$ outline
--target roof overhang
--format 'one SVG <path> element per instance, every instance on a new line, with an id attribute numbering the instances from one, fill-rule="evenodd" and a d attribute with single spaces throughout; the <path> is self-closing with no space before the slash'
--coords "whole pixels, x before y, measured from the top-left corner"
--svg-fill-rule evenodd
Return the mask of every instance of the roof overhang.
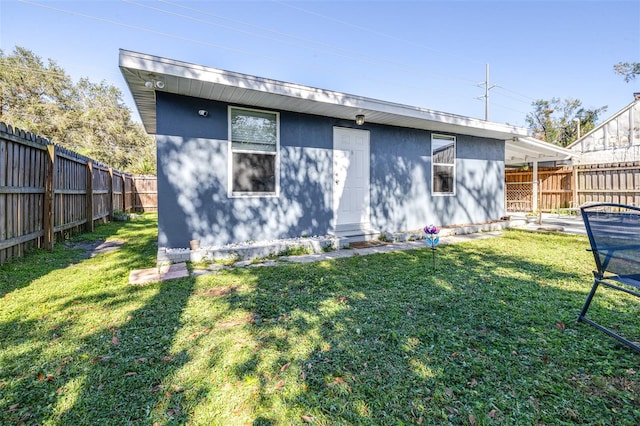
<path id="1" fill-rule="evenodd" d="M 576 156 L 576 152 L 530 137 L 516 137 L 510 140 L 506 140 L 505 155 L 505 162 L 507 165 L 522 164 L 535 162 L 560 161 L 571 160 L 571 158 Z"/>
<path id="2" fill-rule="evenodd" d="M 366 122 L 370 123 L 461 134 L 505 140 L 528 136 L 526 128 L 492 122 L 441 112 L 321 89 L 228 71 L 120 49 L 119 67 L 131 92 L 146 131 L 151 134 L 156 134 L 156 90 L 182 95 L 268 109 L 298 112 L 354 121 L 356 114 L 364 114 Z M 161 82 L 159 88 L 155 82 Z"/>

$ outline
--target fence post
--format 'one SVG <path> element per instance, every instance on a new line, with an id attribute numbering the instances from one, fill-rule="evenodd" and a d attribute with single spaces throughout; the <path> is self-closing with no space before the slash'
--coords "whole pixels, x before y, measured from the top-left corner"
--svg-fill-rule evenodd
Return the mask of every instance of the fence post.
<path id="1" fill-rule="evenodd" d="M 113 182 L 114 176 L 112 167 L 108 167 L 109 181 L 108 189 L 109 195 L 109 204 L 108 208 L 109 212 L 108 220 L 113 222 L 114 210 L 114 197 Z"/>
<path id="2" fill-rule="evenodd" d="M 542 210 L 544 206 L 542 204 L 542 192 L 543 180 L 539 178 L 538 185 L 538 192 L 539 190 L 538 200 L 537 217 L 537 223 L 541 225 L 542 219 Z"/>
<path id="3" fill-rule="evenodd" d="M 45 170 L 45 190 L 43 206 L 44 211 L 43 214 L 44 248 L 48 250 L 52 250 L 54 245 L 54 194 L 55 154 L 55 146 L 52 144 L 47 146 L 47 152 Z"/>
<path id="4" fill-rule="evenodd" d="M 123 172 L 121 176 L 122 180 L 122 209 L 125 214 L 127 211 L 127 204 L 126 200 L 127 196 L 126 189 L 127 175 Z"/>
<path id="5" fill-rule="evenodd" d="M 87 218 L 86 226 L 88 232 L 94 232 L 93 209 L 93 201 L 94 197 L 93 190 L 93 168 L 92 161 L 87 161 L 86 180 L 86 220 Z"/>
<path id="6" fill-rule="evenodd" d="M 507 216 L 508 210 L 509 212 L 508 205 L 508 184 L 509 184 L 506 180 L 506 175 L 504 171 L 503 172 L 504 189 L 503 193 L 504 197 L 503 198 L 504 205 L 503 212 L 503 216 Z"/>
<path id="7" fill-rule="evenodd" d="M 577 208 L 580 204 L 578 198 L 578 175 L 577 166 L 573 164 L 572 169 L 573 186 L 572 197 L 572 202 L 570 207 Z"/>
<path id="8" fill-rule="evenodd" d="M 535 159 L 533 162 L 533 176 L 532 180 L 533 184 L 532 199 L 532 211 L 536 211 L 539 210 L 539 202 L 538 195 L 539 197 L 538 176 L 538 163 Z"/>

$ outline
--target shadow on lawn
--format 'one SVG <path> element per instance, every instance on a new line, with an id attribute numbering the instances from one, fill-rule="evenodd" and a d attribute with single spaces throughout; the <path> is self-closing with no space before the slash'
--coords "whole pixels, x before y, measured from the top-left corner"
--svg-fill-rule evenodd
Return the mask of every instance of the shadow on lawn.
<path id="1" fill-rule="evenodd" d="M 596 416 L 602 424 L 622 424 L 640 414 L 637 397 L 640 380 L 626 371 L 637 364 L 636 356 L 589 327 L 573 324 L 590 284 L 590 253 L 554 248 L 551 261 L 535 257 L 550 243 L 546 236 L 531 235 L 532 245 L 521 249 L 522 239 L 509 232 L 501 239 L 445 246 L 438 250 L 438 269 L 431 271 L 431 251 L 421 250 L 349 258 L 337 261 L 253 269 L 236 269 L 217 275 L 183 279 L 141 287 L 126 285 L 128 270 L 147 266 L 155 251 L 153 237 L 120 234 L 125 242 L 119 251 L 82 261 L 67 272 L 96 269 L 95 281 L 80 294 L 63 291 L 43 303 L 55 305 L 60 318 L 19 319 L 1 324 L 0 369 L 0 423 L 103 424 L 147 424 L 151 423 L 240 424 L 402 424 L 490 424 L 590 423 Z M 624 320 L 638 319 L 623 303 Z M 569 266 L 562 263 L 565 258 L 580 258 Z M 105 317 L 102 322 L 89 319 L 91 314 Z M 560 243 L 564 237 L 549 237 L 552 244 Z M 98 269 L 108 259 L 114 267 Z M 585 281 L 578 291 L 574 283 Z"/>
<path id="2" fill-rule="evenodd" d="M 149 422 L 150 411 L 158 411 L 181 424 L 186 418 L 181 408 L 181 390 L 171 388 L 164 382 L 187 362 L 189 357 L 185 352 L 171 352 L 173 339 L 180 326 L 182 313 L 193 288 L 193 278 L 155 284 L 157 292 L 139 308 L 129 314 L 126 320 L 120 327 L 104 330 L 87 338 L 87 342 L 101 340 L 102 346 L 91 343 L 90 358 L 91 367 L 84 378 L 80 391 L 73 405 L 60 416 L 60 424 L 112 423 L 117 424 L 143 424 Z M 126 292 L 133 296 L 137 289 Z"/>
<path id="3" fill-rule="evenodd" d="M 633 354 L 591 329 L 573 325 L 589 284 L 585 270 L 569 271 L 528 259 L 526 255 L 504 256 L 504 252 L 462 244 L 443 247 L 438 253 L 438 271 L 430 272 L 431 252 L 424 250 L 355 257 L 340 261 L 260 270 L 256 272 L 235 271 L 239 280 L 248 274 L 257 277 L 256 289 L 245 297 L 232 292 L 225 297 L 232 308 L 251 309 L 253 316 L 251 331 L 259 347 L 250 358 L 235 366 L 228 381 L 241 383 L 256 376 L 260 383 L 256 398 L 245 401 L 245 410 L 254 410 L 254 424 L 277 424 L 283 421 L 275 411 L 283 404 L 301 415 L 295 422 L 367 424 L 452 422 L 458 424 L 495 421 L 533 423 L 590 421 L 594 405 L 609 408 L 602 415 L 603 422 L 633 417 L 639 413 L 635 396 L 640 384 L 634 376 L 620 377 L 620 371 L 637 362 Z M 566 288 L 562 283 L 586 281 L 583 291 Z M 584 377 L 606 376 L 597 388 Z M 230 362 L 224 354 L 217 354 L 218 362 Z M 263 356 L 269 350 L 277 352 L 279 356 Z"/>
<path id="4" fill-rule="evenodd" d="M 54 286 L 60 290 L 39 297 L 39 302 L 50 308 L 42 318 L 13 318 L 0 324 L 0 356 L 7 362 L 0 366 L 0 424 L 40 424 L 46 421 L 52 424 L 141 424 L 149 421 L 149 412 L 156 409 L 177 421 L 186 417 L 180 408 L 180 393 L 165 387 L 164 381 L 186 362 L 187 354 L 171 352 L 172 341 L 179 327 L 181 315 L 193 288 L 194 279 L 186 279 L 140 287 L 129 286 L 127 281 L 130 270 L 153 265 L 157 248 L 155 232 L 140 233 L 156 223 L 153 219 L 98 227 L 96 233 L 82 235 L 76 241 L 110 238 L 121 239 L 123 243 L 118 250 L 89 259 L 81 250 L 65 250 L 60 246 L 53 255 L 38 251 L 5 266 L 17 278 L 9 284 L 4 283 L 5 298 L 28 298 L 29 287 L 39 277 L 57 276 L 56 282 L 41 284 Z M 73 278 L 66 284 L 64 277 L 96 270 L 93 278 L 78 280 L 84 283 L 76 288 Z M 27 294 L 13 294 L 18 289 L 27 289 Z M 34 262 L 40 264 L 36 269 L 30 265 Z"/>
<path id="5" fill-rule="evenodd" d="M 0 266 L 0 302 L 13 300 L 15 291 L 27 288 L 37 280 L 50 274 L 55 271 L 64 270 L 87 259 L 86 249 L 74 249 L 69 247 L 75 244 L 86 241 L 92 241 L 102 240 L 116 235 L 121 224 L 111 223 L 110 224 L 98 226 L 94 234 L 81 234 L 66 242 L 59 242 L 54 245 L 54 250 L 35 249 L 28 252 L 24 257 L 14 259 Z M 40 324 L 42 319 L 34 319 L 26 320 L 22 317 L 19 322 L 14 321 L 8 322 L 0 322 L 0 336 L 5 336 L 5 342 L 9 341 L 9 336 L 20 333 L 23 340 L 34 338 L 38 341 L 47 340 L 50 336 L 42 332 Z M 56 294 L 53 298 L 41 300 L 42 303 L 54 303 L 58 301 L 60 295 Z M 69 323 L 61 322 L 55 329 L 65 329 Z M 70 305 L 75 295 L 65 294 Z M 61 283 L 51 282 L 46 285 L 56 286 Z M 25 357 L 30 351 L 24 351 Z M 55 337 L 59 333 L 52 333 Z"/>
<path id="6" fill-rule="evenodd" d="M 52 252 L 42 249 L 35 249 L 28 252 L 24 257 L 13 259 L 6 263 L 0 266 L 0 298 L 4 297 L 14 291 L 28 286 L 35 280 L 50 273 L 51 271 L 67 267 L 80 261 L 87 256 L 83 254 L 83 250 L 70 250 L 62 244 L 57 244 Z"/>
<path id="7" fill-rule="evenodd" d="M 24 257 L 13 259 L 4 264 L 0 265 L 0 298 L 4 297 L 14 291 L 30 285 L 34 280 L 47 275 L 53 271 L 63 269 L 87 259 L 91 254 L 91 248 L 108 239 L 118 239 L 118 234 L 125 225 L 121 222 L 112 222 L 107 224 L 97 225 L 94 232 L 79 234 L 68 240 L 55 242 L 53 251 L 38 248 L 28 251 Z M 149 236 L 128 242 L 128 248 L 124 250 L 126 265 L 144 264 L 146 268 L 151 258 L 155 258 L 157 248 L 156 239 Z M 148 217 L 144 217 L 133 222 L 126 223 L 127 232 L 138 232 L 156 226 L 156 220 Z"/>

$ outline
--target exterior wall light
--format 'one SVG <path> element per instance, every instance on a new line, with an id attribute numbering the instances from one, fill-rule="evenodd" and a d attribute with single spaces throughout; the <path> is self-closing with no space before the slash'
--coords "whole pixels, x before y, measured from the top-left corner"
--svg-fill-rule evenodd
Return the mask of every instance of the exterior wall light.
<path id="1" fill-rule="evenodd" d="M 207 117 L 208 115 L 208 111 L 203 109 L 202 109 L 198 111 L 198 114 L 203 117 Z"/>
<path id="2" fill-rule="evenodd" d="M 155 88 L 162 89 L 165 87 L 165 83 L 163 81 L 155 80 L 148 80 L 150 81 L 145 81 L 144 86 L 149 89 L 153 88 L 155 85 Z"/>
<path id="3" fill-rule="evenodd" d="M 365 121 L 365 117 L 363 114 L 359 114 L 355 116 L 355 121 L 358 126 L 363 125 Z"/>

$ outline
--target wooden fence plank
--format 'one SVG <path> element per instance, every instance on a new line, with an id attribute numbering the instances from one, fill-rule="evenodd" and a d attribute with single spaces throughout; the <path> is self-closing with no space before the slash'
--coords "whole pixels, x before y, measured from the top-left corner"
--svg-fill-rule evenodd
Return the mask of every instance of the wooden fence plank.
<path id="1" fill-rule="evenodd" d="M 10 165 L 7 160 L 7 141 L 0 137 L 0 187 L 6 187 L 6 175 L 8 170 L 10 170 Z M 7 208 L 7 194 L 0 192 L 0 241 L 6 240 L 7 219 L 10 213 Z M 0 264 L 4 263 L 6 259 L 6 249 L 0 249 Z"/>
<path id="2" fill-rule="evenodd" d="M 17 207 L 14 202 L 15 200 L 15 194 L 9 194 L 7 197 L 7 208 L 11 214 L 8 214 L 6 220 L 6 238 L 11 239 L 17 236 L 14 231 L 14 220 Z M 7 186 L 11 187 L 14 186 L 14 175 L 15 171 L 14 164 L 15 166 L 14 151 L 15 143 L 8 143 L 7 152 L 8 165 L 7 176 Z M 13 246 L 7 250 L 8 258 L 14 258 L 14 248 Z"/>
<path id="3" fill-rule="evenodd" d="M 114 204 L 113 185 L 113 181 L 114 177 L 113 170 L 111 167 L 108 170 L 108 174 L 109 178 L 108 183 L 108 189 L 111 194 L 108 201 L 109 220 L 113 219 Z"/>
<path id="4" fill-rule="evenodd" d="M 24 207 L 26 211 L 25 234 L 33 233 L 36 229 L 34 220 L 36 207 L 35 205 L 36 201 L 36 196 L 33 194 L 26 194 L 28 206 Z M 28 167 L 27 178 L 24 186 L 33 187 L 34 185 L 34 178 L 35 158 L 36 150 L 32 149 L 28 149 Z M 29 249 L 35 246 L 34 240 L 31 240 L 25 244 Z"/>
<path id="5" fill-rule="evenodd" d="M 24 196 L 21 194 L 15 194 L 17 207 L 15 221 L 15 236 L 19 237 L 24 235 Z M 17 178 L 17 186 L 21 188 L 24 184 L 24 173 L 22 172 L 25 168 L 25 153 L 26 147 L 21 144 L 18 147 L 18 168 L 14 168 L 15 177 Z M 23 254 L 23 244 L 14 245 L 16 257 L 21 257 Z"/>
<path id="6" fill-rule="evenodd" d="M 44 237 L 43 246 L 49 250 L 53 249 L 54 237 L 54 229 L 55 225 L 54 212 L 55 207 L 54 200 L 54 184 L 56 172 L 55 161 L 55 148 L 52 144 L 47 147 L 47 155 L 45 158 L 45 183 L 44 209 L 44 221 L 43 225 Z"/>
<path id="7" fill-rule="evenodd" d="M 85 199 L 86 203 L 86 211 L 85 213 L 87 230 L 92 233 L 94 229 L 93 213 L 94 215 L 93 198 L 94 197 L 93 190 L 93 164 L 90 160 L 87 164 L 85 180 L 86 180 L 86 195 Z"/>

